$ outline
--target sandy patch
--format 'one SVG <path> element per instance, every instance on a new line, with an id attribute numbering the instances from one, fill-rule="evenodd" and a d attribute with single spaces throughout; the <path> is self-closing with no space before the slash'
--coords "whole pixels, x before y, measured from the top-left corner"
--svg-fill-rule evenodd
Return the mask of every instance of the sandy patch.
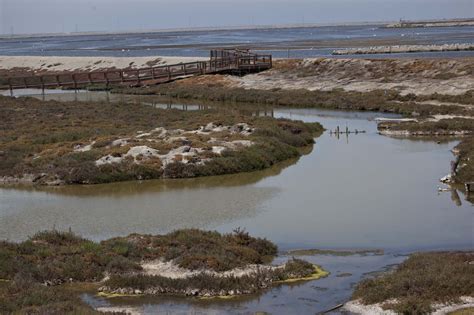
<path id="1" fill-rule="evenodd" d="M 124 69 L 129 68 L 133 69 L 144 68 L 154 66 L 174 64 L 206 60 L 209 58 L 197 57 L 70 57 L 50 56 L 46 57 L 38 56 L 0 56 L 0 70 L 10 70 L 19 68 L 35 72 L 46 72 L 91 71 L 109 69 L 113 68 L 118 69 Z"/>
<path id="2" fill-rule="evenodd" d="M 442 304 L 436 305 L 433 307 L 437 310 L 431 314 L 434 315 L 441 315 L 448 314 L 455 311 L 466 308 L 470 308 L 474 307 L 474 297 L 465 296 L 460 298 L 461 302 L 460 303 L 452 304 Z"/>
<path id="3" fill-rule="evenodd" d="M 440 115 L 434 115 L 430 118 L 426 120 L 436 122 L 445 119 L 453 119 L 457 118 L 466 119 L 474 119 L 474 116 L 469 116 L 451 115 L 444 115 L 438 114 Z"/>
<path id="4" fill-rule="evenodd" d="M 160 260 L 156 261 L 142 263 L 143 273 L 147 275 L 156 276 L 161 276 L 173 279 L 181 279 L 203 274 L 212 275 L 218 277 L 239 277 L 251 275 L 263 271 L 271 271 L 279 269 L 283 269 L 285 265 L 274 266 L 270 265 L 249 265 L 244 268 L 237 268 L 223 272 L 218 272 L 210 270 L 192 270 L 181 268 L 172 261 L 165 262 Z"/>
<path id="5" fill-rule="evenodd" d="M 362 304 L 360 300 L 355 300 L 349 302 L 344 305 L 344 309 L 348 310 L 350 312 L 358 314 L 389 315 L 395 315 L 396 313 L 391 310 L 384 310 L 382 307 L 383 304 L 392 304 L 397 302 L 396 300 L 392 300 L 382 303 L 367 305 Z M 461 302 L 454 304 L 435 304 L 431 306 L 436 310 L 431 314 L 436 315 L 441 315 L 448 314 L 457 310 L 463 309 L 465 308 L 474 307 L 474 297 L 460 297 Z"/>
<path id="6" fill-rule="evenodd" d="M 126 306 L 109 306 L 107 307 L 100 307 L 96 308 L 97 311 L 102 312 L 119 313 L 123 313 L 131 315 L 140 315 L 145 313 L 143 309 L 138 307 Z"/>

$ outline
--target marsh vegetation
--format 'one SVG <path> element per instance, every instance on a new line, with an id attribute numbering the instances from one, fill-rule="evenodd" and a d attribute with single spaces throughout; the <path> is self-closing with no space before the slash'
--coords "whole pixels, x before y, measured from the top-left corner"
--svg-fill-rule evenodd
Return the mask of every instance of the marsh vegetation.
<path id="1" fill-rule="evenodd" d="M 249 117 L 235 111 L 224 112 L 213 110 L 190 112 L 158 109 L 144 105 L 76 102 L 66 103 L 53 101 L 45 102 L 30 98 L 15 99 L 7 97 L 0 97 L 0 114 L 3 119 L 0 140 L 0 174 L 5 182 L 18 180 L 43 184 L 90 184 L 141 179 L 195 177 L 252 171 L 266 168 L 274 164 L 301 155 L 299 149 L 313 144 L 314 138 L 324 129 L 317 123 L 307 124 L 302 122 L 266 117 Z"/>
<path id="2" fill-rule="evenodd" d="M 474 296 L 474 266 L 472 262 L 474 258 L 474 252 L 458 252 L 442 253 L 419 253 L 411 255 L 408 259 L 393 271 L 376 278 L 365 280 L 358 284 L 353 295 L 353 299 L 361 299 L 364 304 L 382 303 L 384 308 L 394 310 L 398 313 L 407 314 L 426 314 L 432 312 L 434 304 L 457 303 L 462 296 Z"/>
<path id="3" fill-rule="evenodd" d="M 85 239 L 71 232 L 49 231 L 40 232 L 26 241 L 20 243 L 0 242 L 0 298 L 1 312 L 9 312 L 34 310 L 38 312 L 50 308 L 59 312 L 89 310 L 76 295 L 84 288 L 94 292 L 102 285 L 101 291 L 134 294 L 173 294 L 198 296 L 235 295 L 254 293 L 280 282 L 292 279 L 314 279 L 327 275 L 322 269 L 302 260 L 294 259 L 281 266 L 272 267 L 268 265 L 277 254 L 277 247 L 268 240 L 253 237 L 243 230 L 238 229 L 228 234 L 191 229 L 177 231 L 164 235 L 133 235 L 106 240 L 99 243 Z M 171 262 L 182 270 L 196 271 L 195 275 L 175 278 L 147 274 L 143 269 L 143 263 L 149 261 L 158 261 Z M 254 270 L 240 275 L 220 273 L 238 268 L 244 269 L 254 265 Z M 75 294 L 70 293 L 75 288 Z"/>

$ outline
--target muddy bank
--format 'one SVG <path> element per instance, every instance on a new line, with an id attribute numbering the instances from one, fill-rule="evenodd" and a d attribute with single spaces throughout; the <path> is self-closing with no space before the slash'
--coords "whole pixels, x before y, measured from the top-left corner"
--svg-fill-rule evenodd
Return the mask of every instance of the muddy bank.
<path id="1" fill-rule="evenodd" d="M 461 51 L 474 50 L 474 44 L 465 43 L 467 44 L 455 44 L 433 45 L 408 45 L 386 46 L 363 47 L 357 48 L 352 48 L 337 50 L 333 51 L 333 55 L 376 54 L 406 53 L 417 52 L 432 52 L 455 51 Z"/>
<path id="2" fill-rule="evenodd" d="M 237 112 L 224 113 L 216 110 L 184 112 L 159 109 L 144 105 L 118 104 L 44 102 L 28 98 L 17 99 L 6 97 L 0 97 L 0 110 L 4 121 L 0 147 L 0 173 L 1 183 L 28 183 L 52 185 L 71 184 L 90 184 L 129 180 L 140 180 L 162 178 L 183 178 L 244 172 L 263 169 L 283 160 L 300 156 L 299 149 L 313 145 L 313 137 L 321 133 L 323 129 L 320 124 L 308 124 L 286 120 L 279 120 L 268 117 L 250 117 Z M 33 116 L 37 124 L 30 124 Z"/>

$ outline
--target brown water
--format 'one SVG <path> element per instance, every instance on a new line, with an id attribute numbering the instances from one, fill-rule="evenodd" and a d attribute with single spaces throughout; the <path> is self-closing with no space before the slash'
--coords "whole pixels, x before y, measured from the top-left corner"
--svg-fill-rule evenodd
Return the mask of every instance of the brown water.
<path id="1" fill-rule="evenodd" d="M 327 132 L 317 139 L 313 150 L 296 161 L 289 161 L 265 171 L 225 176 L 182 180 L 162 180 L 89 186 L 76 186 L 49 188 L 16 188 L 0 189 L 0 239 L 22 240 L 40 230 L 55 228 L 72 230 L 86 237 L 98 240 L 131 233 L 165 233 L 178 228 L 193 227 L 228 232 L 237 227 L 243 227 L 253 235 L 265 237 L 277 243 L 281 249 L 298 248 L 380 248 L 386 250 L 386 255 L 345 257 L 313 256 L 306 259 L 319 263 L 333 273 L 329 278 L 296 286 L 276 288 L 258 297 L 249 297 L 229 302 L 202 302 L 186 299 L 157 298 L 150 300 L 116 300 L 112 302 L 85 296 L 94 305 L 137 305 L 143 313 L 155 313 L 159 311 L 219 313 L 251 312 L 262 310 L 283 314 L 295 309 L 300 313 L 324 309 L 349 298 L 352 286 L 366 273 L 403 260 L 397 254 L 417 250 L 440 249 L 472 249 L 474 244 L 473 232 L 474 222 L 473 208 L 459 191 L 438 193 L 439 179 L 448 173 L 455 141 L 441 142 L 388 138 L 377 134 L 374 118 L 383 115 L 376 113 L 326 111 L 311 109 L 275 109 L 267 111 L 274 116 L 309 121 L 320 121 L 327 129 L 344 128 L 363 130 L 367 133 L 338 138 Z M 335 277 L 338 272 L 351 272 L 353 276 L 346 278 Z M 156 101 L 155 106 L 169 106 Z"/>

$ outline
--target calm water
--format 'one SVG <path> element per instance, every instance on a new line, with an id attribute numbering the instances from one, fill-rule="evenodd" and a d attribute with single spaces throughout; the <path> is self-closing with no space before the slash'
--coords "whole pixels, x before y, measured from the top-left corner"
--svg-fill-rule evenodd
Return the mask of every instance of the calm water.
<path id="1" fill-rule="evenodd" d="M 296 161 L 291 161 L 261 172 L 198 179 L 132 182 L 93 186 L 77 186 L 50 188 L 0 189 L 0 239 L 22 240 L 39 230 L 52 228 L 69 229 L 96 240 L 131 233 L 163 233 L 177 228 L 192 227 L 230 231 L 239 226 L 256 235 L 266 237 L 278 243 L 281 248 L 305 247 L 348 248 L 372 247 L 397 250 L 444 248 L 470 248 L 473 244 L 473 209 L 471 205 L 448 192 L 438 193 L 439 179 L 448 173 L 452 156 L 450 150 L 457 142 L 438 143 L 430 141 L 395 139 L 378 135 L 374 118 L 381 115 L 377 113 L 330 111 L 312 109 L 274 109 L 266 112 L 277 117 L 321 122 L 326 129 L 333 130 L 337 127 L 368 131 L 367 133 L 338 138 L 328 132 L 318 138 L 313 150 Z M 104 93 L 68 93 L 46 97 L 64 99 L 79 96 L 95 100 L 105 97 L 123 100 L 123 96 Z M 171 105 L 153 101 L 150 97 L 135 98 L 128 96 L 127 101 L 139 101 L 161 107 Z M 189 109 L 198 109 L 198 105 L 190 104 Z"/>
<path id="2" fill-rule="evenodd" d="M 218 31 L 172 32 L 105 35 L 47 36 L 43 37 L 0 39 L 0 55 L 66 56 L 208 56 L 209 48 L 222 47 L 244 46 L 256 49 L 265 49 L 276 57 L 288 57 L 287 48 L 291 48 L 290 57 L 313 57 L 330 55 L 333 49 L 342 48 L 352 46 L 347 40 L 389 40 L 395 43 L 401 39 L 413 44 L 439 44 L 469 42 L 474 42 L 474 27 L 457 27 L 390 29 L 384 28 L 379 25 L 363 25 L 361 26 L 335 26 L 279 29 L 275 28 L 265 29 L 223 30 Z M 409 54 L 409 56 L 473 56 L 474 52 L 451 52 L 434 54 Z M 338 40 L 334 47 L 323 42 L 332 40 Z"/>
<path id="3" fill-rule="evenodd" d="M 278 314 L 322 311 L 347 300 L 350 296 L 353 285 L 368 273 L 402 261 L 401 254 L 417 250 L 446 249 L 472 249 L 474 244 L 474 221 L 473 208 L 459 191 L 438 193 L 439 179 L 448 173 L 455 141 L 440 143 L 426 141 L 388 138 L 377 134 L 374 118 L 382 116 L 378 113 L 330 111 L 311 109 L 287 109 L 275 108 L 266 112 L 272 116 L 309 121 L 319 121 L 330 131 L 337 127 L 364 130 L 365 134 L 336 137 L 327 132 L 317 139 L 313 150 L 299 159 L 287 162 L 261 172 L 184 180 L 164 180 L 122 183 L 93 186 L 78 186 L 47 188 L 18 188 L 0 189 L 0 239 L 22 240 L 40 230 L 54 228 L 72 230 L 86 237 L 98 240 L 131 233 L 165 233 L 178 228 L 193 227 L 228 232 L 237 227 L 243 227 L 253 235 L 265 237 L 277 243 L 282 250 L 297 248 L 378 248 L 385 250 L 385 255 L 339 257 L 318 255 L 305 258 L 321 265 L 332 273 L 329 278 L 290 286 L 277 287 L 259 296 L 241 298 L 231 301 L 206 301 L 170 298 L 104 300 L 90 295 L 83 296 L 94 306 L 133 306 L 144 313 L 170 312 L 174 313 L 245 313 L 263 310 Z M 73 99 L 79 97 L 94 99 L 124 97 L 103 93 L 68 93 L 56 97 Z M 125 97 L 126 101 L 139 101 L 161 107 L 171 105 L 145 97 Z M 352 273 L 350 277 L 336 277 L 341 272 Z"/>

